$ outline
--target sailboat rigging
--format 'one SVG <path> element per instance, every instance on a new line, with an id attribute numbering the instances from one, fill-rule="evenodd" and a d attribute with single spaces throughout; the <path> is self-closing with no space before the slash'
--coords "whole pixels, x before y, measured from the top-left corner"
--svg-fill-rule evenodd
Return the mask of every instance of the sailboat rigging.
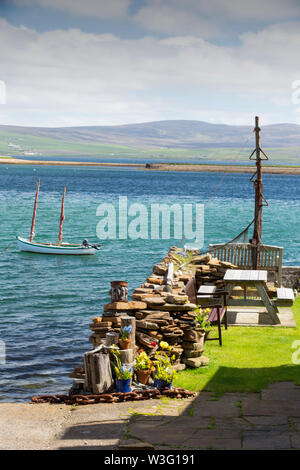
<path id="1" fill-rule="evenodd" d="M 80 244 L 72 244 L 63 242 L 63 223 L 65 218 L 64 211 L 64 207 L 66 191 L 66 187 L 64 187 L 61 208 L 58 243 L 43 243 L 34 241 L 34 231 L 37 211 L 37 207 L 40 185 L 40 180 L 38 180 L 33 213 L 30 235 L 29 239 L 17 236 L 17 242 L 20 251 L 23 251 L 46 254 L 57 254 L 80 255 L 92 255 L 96 253 L 101 245 L 91 245 L 86 239 Z"/>

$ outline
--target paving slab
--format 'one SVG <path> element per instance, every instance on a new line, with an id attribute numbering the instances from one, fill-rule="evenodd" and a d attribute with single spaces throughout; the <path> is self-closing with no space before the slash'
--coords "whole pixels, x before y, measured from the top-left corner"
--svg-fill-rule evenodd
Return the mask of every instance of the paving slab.
<path id="1" fill-rule="evenodd" d="M 31 404 L 0 404 L 0 449 L 72 449 L 81 450 L 98 449 L 141 449 L 151 448 L 167 450 L 190 449 L 300 449 L 300 410 L 299 387 L 291 382 L 281 382 L 271 385 L 260 393 L 227 393 L 216 400 L 214 394 L 207 392 L 200 392 L 196 397 L 181 400 L 173 399 L 150 400 L 109 404 L 100 404 L 72 407 L 64 405 Z"/>
<path id="2" fill-rule="evenodd" d="M 273 324 L 270 316 L 264 307 L 228 307 L 228 324 L 231 326 L 256 326 L 263 327 L 261 326 L 276 327 L 296 327 L 296 324 L 292 309 L 290 308 L 278 308 L 278 312 L 277 315 L 279 319 L 280 323 L 276 325 Z"/>
<path id="3" fill-rule="evenodd" d="M 291 402 L 296 402 L 300 401 L 300 388 L 298 385 L 298 388 L 282 389 L 283 390 L 278 389 L 264 390 L 261 393 L 261 399 L 264 400 L 279 400 Z"/>
<path id="4" fill-rule="evenodd" d="M 291 444 L 290 437 L 289 433 L 273 432 L 275 431 L 264 432 L 255 430 L 253 431 L 245 431 L 243 435 L 243 449 L 250 450 L 268 450 L 291 449 Z"/>
<path id="5" fill-rule="evenodd" d="M 250 397 L 246 397 L 243 401 L 243 416 L 283 416 L 300 417 L 300 401 L 289 402 L 285 400 L 259 400 L 258 398 Z"/>

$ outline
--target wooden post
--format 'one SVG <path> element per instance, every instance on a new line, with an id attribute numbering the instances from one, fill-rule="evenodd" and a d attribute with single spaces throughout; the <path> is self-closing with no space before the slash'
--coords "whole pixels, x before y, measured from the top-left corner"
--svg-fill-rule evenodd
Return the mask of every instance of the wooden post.
<path id="1" fill-rule="evenodd" d="M 119 319 L 121 319 L 121 328 L 123 328 L 125 326 L 131 326 L 132 328 L 129 338 L 131 339 L 131 345 L 130 349 L 134 350 L 133 351 L 133 357 L 135 357 L 135 346 L 136 326 L 136 321 L 135 317 L 127 316 L 123 316 Z"/>
<path id="2" fill-rule="evenodd" d="M 31 229 L 30 238 L 30 242 L 32 242 L 34 237 L 34 230 L 36 217 L 37 207 L 38 198 L 40 185 L 40 178 L 38 181 L 36 193 L 35 200 L 34 209 L 33 213 Z"/>
<path id="3" fill-rule="evenodd" d="M 130 364 L 131 365 L 134 361 L 134 354 L 133 349 L 129 349 L 127 350 L 120 350 L 120 359 L 122 364 L 126 364 L 126 365 Z"/>
<path id="4" fill-rule="evenodd" d="M 110 390 L 113 385 L 113 381 L 109 354 L 105 354 L 101 352 L 97 352 L 89 351 L 84 354 L 84 358 L 85 380 L 84 389 L 86 392 L 97 393 L 104 393 Z"/>
<path id="5" fill-rule="evenodd" d="M 105 345 L 108 347 L 112 346 L 113 344 L 117 345 L 118 343 L 119 338 L 119 334 L 115 332 L 109 332 L 105 334 L 107 335 L 106 336 Z"/>
<path id="6" fill-rule="evenodd" d="M 252 269 L 259 269 L 260 245 L 261 241 L 262 227 L 262 218 L 263 196 L 262 170 L 261 159 L 260 136 L 259 117 L 255 116 L 255 124 L 256 146 L 256 180 L 254 181 L 255 191 L 255 208 L 254 227 L 254 231 L 252 241 L 253 248 L 252 251 Z"/>

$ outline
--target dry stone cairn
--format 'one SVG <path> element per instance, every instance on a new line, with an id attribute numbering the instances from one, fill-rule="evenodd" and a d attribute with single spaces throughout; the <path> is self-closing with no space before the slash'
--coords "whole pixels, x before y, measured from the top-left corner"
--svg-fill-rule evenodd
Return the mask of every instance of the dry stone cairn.
<path id="1" fill-rule="evenodd" d="M 175 247 L 171 247 L 167 256 L 159 263 L 153 266 L 152 272 L 145 282 L 135 289 L 132 296 L 132 300 L 128 300 L 127 281 L 115 281 L 111 283 L 111 302 L 105 305 L 103 315 L 94 318 L 90 326 L 92 334 L 89 338 L 95 348 L 101 344 L 106 344 L 108 332 L 111 336 L 111 343 L 117 343 L 122 317 L 135 317 L 135 355 L 137 351 L 143 349 L 152 357 L 158 349 L 161 341 L 167 342 L 172 348 L 172 353 L 175 357 L 174 368 L 181 371 L 187 367 L 198 367 L 208 364 L 208 359 L 203 356 L 204 348 L 204 334 L 196 329 L 195 312 L 196 304 L 191 302 L 185 290 L 186 285 L 192 278 L 196 279 L 197 288 L 204 284 L 214 284 L 219 288 L 223 288 L 223 278 L 227 269 L 235 267 L 229 263 L 222 262 L 208 254 L 200 256 L 197 250 L 192 251 L 189 262 L 185 263 L 183 250 Z M 170 262 L 175 265 L 172 282 L 168 276 Z"/>

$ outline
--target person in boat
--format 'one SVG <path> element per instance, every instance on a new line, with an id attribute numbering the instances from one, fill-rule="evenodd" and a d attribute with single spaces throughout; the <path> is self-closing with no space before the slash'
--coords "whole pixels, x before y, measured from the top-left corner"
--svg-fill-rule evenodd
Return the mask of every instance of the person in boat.
<path id="1" fill-rule="evenodd" d="M 87 239 L 84 239 L 82 243 L 82 246 L 85 248 L 89 248 L 90 246 L 90 245 Z"/>
<path id="2" fill-rule="evenodd" d="M 87 239 L 84 239 L 82 243 L 83 248 L 96 248 L 94 249 L 99 250 L 99 246 L 103 246 L 101 245 L 91 245 L 88 241 Z"/>

